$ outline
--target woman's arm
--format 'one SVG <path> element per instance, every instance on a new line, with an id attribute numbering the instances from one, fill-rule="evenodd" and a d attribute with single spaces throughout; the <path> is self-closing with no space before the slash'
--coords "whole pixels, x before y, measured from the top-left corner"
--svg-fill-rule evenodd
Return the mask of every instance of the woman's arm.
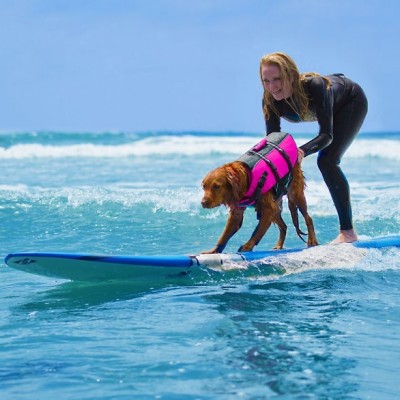
<path id="1" fill-rule="evenodd" d="M 315 77 L 306 83 L 306 91 L 315 108 L 316 117 L 319 125 L 319 132 L 317 136 L 300 147 L 303 151 L 305 157 L 318 151 L 328 146 L 333 141 L 333 106 L 334 100 L 332 87 L 327 88 L 324 80 L 320 77 Z"/>

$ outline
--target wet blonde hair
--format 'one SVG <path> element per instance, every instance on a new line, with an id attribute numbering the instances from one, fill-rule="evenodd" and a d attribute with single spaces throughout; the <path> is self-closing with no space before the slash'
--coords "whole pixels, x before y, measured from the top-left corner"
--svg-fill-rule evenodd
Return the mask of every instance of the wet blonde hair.
<path id="1" fill-rule="evenodd" d="M 261 72 L 264 65 L 275 65 L 279 68 L 282 85 L 284 85 L 292 80 L 291 86 L 292 88 L 292 97 L 298 108 L 301 118 L 304 119 L 309 111 L 308 109 L 309 101 L 304 89 L 302 82 L 314 77 L 320 77 L 325 81 L 327 90 L 330 86 L 330 81 L 328 78 L 324 77 L 317 73 L 311 72 L 299 74 L 300 73 L 296 64 L 292 58 L 286 54 L 281 52 L 274 52 L 276 53 L 267 54 L 262 57 L 260 61 L 260 76 L 262 84 L 263 84 Z M 275 109 L 273 96 L 268 91 L 264 89 L 263 100 L 263 110 L 265 118 L 269 120 L 271 110 L 278 115 L 278 111 Z"/>

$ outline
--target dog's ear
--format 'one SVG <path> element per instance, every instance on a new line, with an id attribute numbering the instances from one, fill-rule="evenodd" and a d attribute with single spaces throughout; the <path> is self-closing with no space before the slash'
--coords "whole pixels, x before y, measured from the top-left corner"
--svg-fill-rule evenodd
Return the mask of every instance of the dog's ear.
<path id="1" fill-rule="evenodd" d="M 231 186 L 232 190 L 232 195 L 235 202 L 239 202 L 241 198 L 240 197 L 240 191 L 241 187 L 240 186 L 239 177 L 231 167 L 227 171 L 227 178 L 228 182 Z"/>

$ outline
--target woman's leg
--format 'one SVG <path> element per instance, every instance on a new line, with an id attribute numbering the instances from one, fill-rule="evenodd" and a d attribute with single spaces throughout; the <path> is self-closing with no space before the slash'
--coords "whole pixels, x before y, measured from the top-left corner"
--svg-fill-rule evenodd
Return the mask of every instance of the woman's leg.
<path id="1" fill-rule="evenodd" d="M 357 240 L 357 236 L 353 230 L 352 213 L 349 184 L 340 166 L 341 159 L 359 131 L 366 115 L 368 106 L 366 97 L 361 88 L 357 85 L 354 86 L 355 93 L 351 101 L 341 109 L 334 119 L 333 136 L 333 141 L 329 146 L 319 152 L 318 159 L 318 166 L 329 190 L 336 209 L 338 214 L 340 226 L 340 233 L 337 242 L 351 242 Z"/>

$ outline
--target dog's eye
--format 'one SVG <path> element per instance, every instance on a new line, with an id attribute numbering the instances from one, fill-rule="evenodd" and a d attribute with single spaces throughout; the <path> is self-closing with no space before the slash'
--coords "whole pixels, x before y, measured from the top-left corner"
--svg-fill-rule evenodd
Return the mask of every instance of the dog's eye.
<path id="1" fill-rule="evenodd" d="M 221 186 L 219 183 L 215 183 L 212 185 L 212 189 L 214 190 L 218 190 Z"/>

